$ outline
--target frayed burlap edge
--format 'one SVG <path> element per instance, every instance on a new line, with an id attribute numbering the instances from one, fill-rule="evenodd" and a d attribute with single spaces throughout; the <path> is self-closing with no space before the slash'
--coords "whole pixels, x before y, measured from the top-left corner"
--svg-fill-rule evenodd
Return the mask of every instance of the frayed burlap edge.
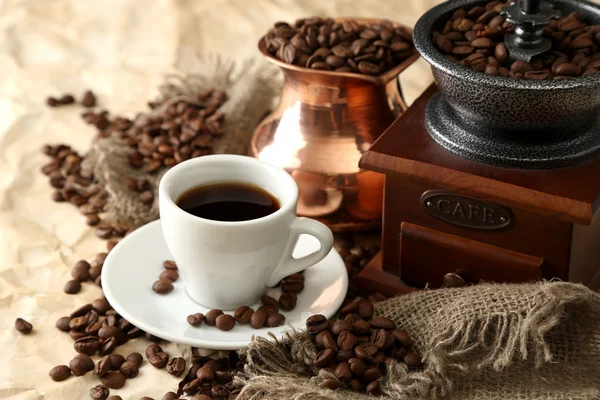
<path id="1" fill-rule="evenodd" d="M 581 335 L 570 339 L 569 332 L 589 331 L 588 326 L 581 327 L 561 325 L 570 313 L 583 312 L 590 318 L 578 324 L 589 323 L 596 333 L 600 327 L 600 295 L 581 285 L 566 283 L 540 283 L 521 285 L 501 285 L 483 284 L 464 289 L 446 289 L 419 292 L 394 298 L 376 305 L 376 313 L 392 318 L 416 340 L 415 348 L 424 356 L 425 368 L 421 371 L 409 371 L 403 364 L 391 363 L 381 385 L 384 399 L 419 399 L 438 398 L 451 395 L 456 383 L 462 383 L 461 390 L 486 392 L 485 399 L 504 399 L 506 393 L 492 391 L 498 387 L 508 387 L 511 382 L 502 381 L 515 368 L 528 386 L 522 393 L 536 393 L 530 398 L 559 399 L 571 398 L 568 389 L 591 388 L 588 393 L 596 393 L 593 386 L 600 383 L 600 338 Z M 316 371 L 312 365 L 317 351 L 308 334 L 291 333 L 288 340 L 283 342 L 256 337 L 241 354 L 246 360 L 246 379 L 238 400 L 308 399 L 359 400 L 373 397 L 344 390 L 332 391 L 318 387 L 322 379 L 332 375 L 326 371 Z M 570 381 L 562 393 L 548 386 L 553 383 L 536 377 L 542 366 L 554 376 Z M 488 380 L 494 380 L 494 387 L 487 391 L 477 380 L 471 381 L 468 377 L 486 371 Z M 576 342 L 567 355 L 562 349 L 553 350 L 553 341 L 562 342 L 558 338 Z M 560 373 L 570 371 L 566 364 L 573 362 L 581 366 L 580 374 Z M 512 391 L 518 395 L 519 388 L 512 387 Z M 572 361 L 572 356 L 580 358 Z M 466 398 L 466 393 L 458 398 Z"/>
<path id="2" fill-rule="evenodd" d="M 218 111 L 226 114 L 223 126 L 225 134 L 214 143 L 213 152 L 217 154 L 247 154 L 252 133 L 260 121 L 271 108 L 281 89 L 281 80 L 277 68 L 262 61 L 253 60 L 237 63 L 215 56 L 203 58 L 196 56 L 193 63 L 188 64 L 187 69 L 167 76 L 164 83 L 160 86 L 157 101 L 163 103 L 162 107 L 150 113 L 160 113 L 161 109 L 181 100 L 194 102 L 193 95 L 211 88 L 223 91 L 227 94 L 227 100 Z M 92 170 L 99 184 L 105 187 L 109 195 L 105 209 L 103 220 L 109 223 L 123 224 L 132 227 L 138 227 L 158 218 L 158 183 L 166 169 L 152 175 L 130 167 L 127 158 L 131 150 L 118 139 L 109 138 L 96 140 L 81 164 L 83 169 Z M 146 179 L 153 185 L 156 200 L 149 206 L 141 202 L 138 194 L 128 189 L 125 180 L 126 176 L 138 179 Z"/>

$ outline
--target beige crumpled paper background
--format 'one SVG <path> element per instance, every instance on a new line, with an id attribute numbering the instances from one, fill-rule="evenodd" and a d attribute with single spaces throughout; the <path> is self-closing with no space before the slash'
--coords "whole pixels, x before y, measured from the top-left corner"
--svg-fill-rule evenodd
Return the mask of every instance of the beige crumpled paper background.
<path id="1" fill-rule="evenodd" d="M 54 328 L 57 319 L 100 295 L 100 289 L 87 283 L 79 295 L 66 295 L 61 288 L 70 277 L 70 268 L 79 259 L 91 259 L 97 252 L 105 250 L 105 242 L 97 239 L 73 206 L 51 202 L 47 179 L 38 170 L 48 159 L 39 152 L 44 143 L 67 143 L 84 152 L 95 132 L 80 119 L 81 108 L 74 106 L 50 109 L 44 105 L 45 96 L 70 92 L 79 97 L 86 88 L 97 93 L 100 105 L 112 112 L 133 116 L 137 111 L 146 109 L 146 101 L 156 96 L 156 88 L 166 73 L 189 62 L 194 51 L 203 55 L 219 54 L 236 59 L 258 56 L 256 42 L 273 22 L 312 15 L 331 16 L 357 16 L 387 18 L 413 26 L 420 15 L 440 0 L 152 0 L 0 0 L 0 398 L 13 400 L 46 399 L 88 399 L 88 389 L 100 382 L 92 373 L 57 383 L 49 379 L 48 372 L 55 365 L 68 363 L 75 354 L 70 337 Z M 138 377 L 128 382 L 123 389 L 111 392 L 128 399 L 150 396 L 159 400 L 166 391 L 175 389 L 179 380 L 145 363 Z M 432 81 L 427 64 L 421 60 L 402 75 L 402 80 L 408 100 L 412 101 Z M 34 324 L 34 333 L 24 337 L 14 330 L 14 319 L 21 316 Z M 117 352 L 143 351 L 148 343 L 144 340 L 136 340 L 119 347 Z M 165 349 L 173 357 L 189 351 L 189 347 L 170 344 Z"/>

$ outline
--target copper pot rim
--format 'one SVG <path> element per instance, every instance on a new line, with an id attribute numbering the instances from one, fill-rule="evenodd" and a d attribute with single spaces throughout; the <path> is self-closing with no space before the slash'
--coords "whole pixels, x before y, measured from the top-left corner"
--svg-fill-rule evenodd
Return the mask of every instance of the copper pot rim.
<path id="1" fill-rule="evenodd" d="M 365 81 L 379 85 L 385 85 L 397 76 L 416 61 L 421 56 L 414 46 L 411 50 L 412 54 L 400 64 L 376 76 L 372 76 L 364 74 L 349 72 L 340 72 L 320 70 L 289 64 L 276 58 L 269 53 L 266 47 L 266 34 L 259 39 L 258 45 L 258 49 L 267 60 L 285 70 L 294 71 L 304 73 L 309 73 L 329 77 L 356 79 Z M 390 21 L 394 27 L 401 27 L 406 29 L 412 33 L 413 30 L 402 24 L 391 21 L 387 19 L 342 17 L 344 18 L 332 18 L 337 22 L 352 20 L 362 24 L 376 23 L 384 21 Z"/>

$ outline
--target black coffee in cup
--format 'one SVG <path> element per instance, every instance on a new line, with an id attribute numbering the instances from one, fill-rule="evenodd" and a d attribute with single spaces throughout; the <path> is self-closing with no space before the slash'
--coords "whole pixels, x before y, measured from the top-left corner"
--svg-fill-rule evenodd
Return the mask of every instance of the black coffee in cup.
<path id="1" fill-rule="evenodd" d="M 180 196 L 176 203 L 182 209 L 189 213 L 202 218 L 211 220 L 231 222 L 252 220 L 270 215 L 281 207 L 278 199 L 260 187 L 250 184 L 238 182 L 223 182 L 194 187 Z"/>

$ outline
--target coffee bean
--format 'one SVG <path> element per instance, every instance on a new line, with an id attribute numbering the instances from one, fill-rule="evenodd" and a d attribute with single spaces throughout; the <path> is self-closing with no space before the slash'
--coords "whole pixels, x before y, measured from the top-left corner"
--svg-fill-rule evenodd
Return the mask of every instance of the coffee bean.
<path id="1" fill-rule="evenodd" d="M 217 382 L 221 384 L 225 384 L 232 381 L 233 377 L 232 376 L 229 372 L 217 371 L 215 373 L 215 378 Z"/>
<path id="2" fill-rule="evenodd" d="M 284 281 L 281 286 L 282 291 L 285 292 L 295 293 L 297 294 L 301 292 L 304 288 L 304 282 L 302 281 L 290 280 L 284 280 Z"/>
<path id="3" fill-rule="evenodd" d="M 316 367 L 320 368 L 324 368 L 327 367 L 335 362 L 336 358 L 336 354 L 333 350 L 329 349 L 325 349 L 318 353 L 313 363 Z"/>
<path id="4" fill-rule="evenodd" d="M 148 358 L 152 355 L 163 351 L 160 345 L 156 344 L 152 344 L 148 346 L 145 352 L 146 358 Z"/>
<path id="5" fill-rule="evenodd" d="M 111 337 L 108 339 L 103 341 L 98 352 L 101 355 L 106 355 L 110 354 L 115 350 L 118 345 L 118 342 L 115 337 Z"/>
<path id="6" fill-rule="evenodd" d="M 94 300 L 91 302 L 93 309 L 97 311 L 98 313 L 102 315 L 106 313 L 107 311 L 111 309 L 111 307 L 107 300 L 103 298 L 99 298 Z"/>
<path id="7" fill-rule="evenodd" d="M 91 267 L 89 271 L 91 279 L 94 280 L 99 279 L 101 275 L 102 268 L 103 267 L 99 265 L 95 265 Z"/>
<path id="8" fill-rule="evenodd" d="M 343 381 L 347 381 L 351 379 L 352 377 L 352 373 L 349 365 L 348 362 L 344 361 L 337 365 L 335 369 L 334 374 L 339 380 Z"/>
<path id="9" fill-rule="evenodd" d="M 382 374 L 381 370 L 379 368 L 373 367 L 368 369 L 364 372 L 363 379 L 367 382 L 371 382 L 381 378 Z"/>
<path id="10" fill-rule="evenodd" d="M 185 384 L 182 389 L 184 393 L 191 394 L 197 392 L 200 387 L 200 381 L 197 379 L 192 380 L 192 381 Z"/>
<path id="11" fill-rule="evenodd" d="M 279 306 L 279 305 L 278 301 L 274 298 L 270 296 L 266 295 L 261 296 L 261 300 L 262 304 L 268 307 L 272 307 L 277 310 Z"/>
<path id="12" fill-rule="evenodd" d="M 235 310 L 234 315 L 235 320 L 240 324 L 247 324 L 249 323 L 254 312 L 250 307 L 246 306 L 242 306 Z"/>
<path id="13" fill-rule="evenodd" d="M 377 329 L 372 332 L 370 339 L 370 343 L 376 346 L 378 347 L 376 348 L 382 349 L 386 347 L 387 342 L 388 338 L 387 333 L 385 329 Z"/>
<path id="14" fill-rule="evenodd" d="M 108 398 L 110 392 L 108 388 L 106 386 L 102 385 L 98 385 L 90 389 L 89 393 L 91 398 L 97 400 L 104 400 Z"/>
<path id="15" fill-rule="evenodd" d="M 71 374 L 71 370 L 65 365 L 58 365 L 50 370 L 49 373 L 50 378 L 55 381 L 62 381 L 67 379 Z"/>
<path id="16" fill-rule="evenodd" d="M 347 314 L 355 313 L 358 309 L 359 303 L 358 305 L 358 301 L 351 301 L 351 302 L 347 304 L 340 309 L 340 313 L 344 315 Z"/>
<path id="17" fill-rule="evenodd" d="M 70 94 L 64 94 L 59 100 L 58 98 L 58 103 L 62 105 L 66 105 L 73 104 L 75 101 L 74 96 L 73 96 Z"/>
<path id="18" fill-rule="evenodd" d="M 353 348 L 357 344 L 357 340 L 355 336 L 351 333 L 347 331 L 342 331 L 338 337 L 337 340 L 337 344 L 340 349 L 345 350 L 349 350 Z"/>
<path id="19" fill-rule="evenodd" d="M 155 353 L 149 356 L 148 359 L 149 363 L 156 368 L 160 369 L 165 367 L 166 366 L 169 359 L 168 354 L 164 352 L 160 351 L 162 352 Z"/>
<path id="20" fill-rule="evenodd" d="M 97 351 L 98 351 L 101 345 L 98 338 L 91 336 L 87 336 L 79 339 L 74 343 L 74 349 L 79 353 L 87 355 L 93 355 Z"/>
<path id="21" fill-rule="evenodd" d="M 233 316 L 232 316 L 228 314 L 221 314 L 216 318 L 215 323 L 216 327 L 221 330 L 224 331 L 228 331 L 232 329 L 235 325 L 236 321 Z"/>
<path id="22" fill-rule="evenodd" d="M 348 360 L 348 364 L 352 373 L 357 376 L 362 376 L 365 372 L 367 368 L 366 364 L 361 360 L 357 358 L 352 358 Z"/>
<path id="23" fill-rule="evenodd" d="M 564 76 L 571 76 L 573 77 L 581 75 L 582 71 L 577 65 L 570 63 L 563 63 L 556 68 L 555 72 L 557 75 Z"/>
<path id="24" fill-rule="evenodd" d="M 336 390 L 342 387 L 343 383 L 336 379 L 330 378 L 326 378 L 320 383 L 320 387 L 332 390 Z"/>
<path id="25" fill-rule="evenodd" d="M 119 389 L 124 387 L 126 380 L 126 376 L 119 372 L 113 371 L 109 372 L 101 378 L 103 384 L 107 387 L 111 389 Z"/>
<path id="26" fill-rule="evenodd" d="M 411 351 L 406 354 L 403 359 L 403 362 L 409 367 L 415 368 L 423 366 L 421 358 L 417 353 Z"/>
<path id="27" fill-rule="evenodd" d="M 471 41 L 470 45 L 475 48 L 482 48 L 495 49 L 496 45 L 496 43 L 492 40 L 488 38 L 484 37 L 480 37 L 475 39 Z"/>
<path id="28" fill-rule="evenodd" d="M 349 321 L 343 320 L 339 320 L 334 322 L 331 328 L 332 333 L 337 335 L 341 333 L 346 330 L 352 332 L 353 330 L 353 326 Z"/>
<path id="29" fill-rule="evenodd" d="M 279 299 L 279 306 L 283 309 L 289 311 L 294 309 L 296 305 L 297 301 L 297 296 L 295 293 L 287 292 L 281 295 Z"/>
<path id="30" fill-rule="evenodd" d="M 358 309 L 356 313 L 362 318 L 366 320 L 370 320 L 373 315 L 374 309 L 372 303 L 365 299 L 362 299 L 358 301 Z"/>
<path id="31" fill-rule="evenodd" d="M 173 285 L 171 281 L 166 279 L 159 279 L 159 280 L 155 282 L 152 286 L 153 291 L 159 294 L 165 294 L 170 292 L 174 289 Z"/>
<path id="32" fill-rule="evenodd" d="M 93 92 L 88 90 L 89 91 L 84 92 L 84 94 L 81 101 L 81 105 L 88 108 L 93 107 L 96 105 L 96 98 Z"/>
<path id="33" fill-rule="evenodd" d="M 329 55 L 325 60 L 325 62 L 329 65 L 334 68 L 342 67 L 345 63 L 344 59 L 335 55 Z"/>
<path id="34" fill-rule="evenodd" d="M 223 311 L 217 309 L 213 309 L 209 311 L 208 311 L 205 316 L 205 323 L 208 325 L 212 326 L 216 326 L 216 320 L 218 316 L 223 315 Z"/>
<path id="35" fill-rule="evenodd" d="M 125 361 L 125 359 L 122 355 L 118 354 L 111 354 L 108 356 L 110 360 L 110 366 L 111 370 L 119 370 L 121 366 Z"/>
<path id="36" fill-rule="evenodd" d="M 352 358 L 356 357 L 356 355 L 354 350 L 350 349 L 351 350 L 341 350 L 337 353 L 336 357 L 336 361 L 340 362 L 343 361 L 347 361 Z"/>
<path id="37" fill-rule="evenodd" d="M 312 333 L 317 333 L 325 329 L 329 326 L 329 324 L 326 317 L 322 315 L 318 314 L 312 316 L 307 319 L 306 324 L 307 330 Z"/>
<path id="38" fill-rule="evenodd" d="M 178 357 L 170 360 L 167 364 L 166 369 L 168 373 L 172 375 L 177 377 L 181 375 L 182 375 L 185 370 L 186 366 L 186 363 L 184 359 L 180 357 Z"/>
<path id="39" fill-rule="evenodd" d="M 70 330 L 69 333 L 70 337 L 75 341 L 84 337 L 89 336 L 87 333 L 81 332 L 74 330 Z"/>
<path id="40" fill-rule="evenodd" d="M 267 320 L 268 314 L 266 310 L 264 309 L 259 309 L 251 315 L 250 323 L 251 327 L 255 329 L 259 329 L 263 327 L 265 324 Z"/>
<path id="41" fill-rule="evenodd" d="M 126 361 L 120 366 L 119 371 L 119 372 L 127 378 L 133 378 L 137 376 L 139 372 L 139 365 L 137 364 L 133 361 Z"/>
<path id="42" fill-rule="evenodd" d="M 211 388 L 211 395 L 213 399 L 225 399 L 229 398 L 230 393 L 228 389 L 221 385 L 216 385 Z"/>
<path id="43" fill-rule="evenodd" d="M 127 341 L 127 337 L 120 329 L 115 326 L 108 325 L 102 327 L 98 332 L 98 337 L 102 340 L 106 340 L 112 337 L 114 337 L 118 344 L 122 344 Z"/>
<path id="44" fill-rule="evenodd" d="M 24 334 L 28 334 L 32 331 L 33 327 L 32 324 L 21 318 L 17 318 L 15 322 L 15 329 L 21 333 Z"/>
<path id="45" fill-rule="evenodd" d="M 266 325 L 268 327 L 277 327 L 283 325 L 285 321 L 285 316 L 279 313 L 275 312 L 271 313 L 269 313 L 267 318 Z"/>
<path id="46" fill-rule="evenodd" d="M 179 276 L 178 272 L 175 270 L 165 270 L 159 275 L 159 279 L 164 279 L 174 282 L 178 280 Z"/>
<path id="47" fill-rule="evenodd" d="M 154 201 L 154 195 L 152 191 L 148 190 L 146 190 L 140 194 L 140 201 L 144 204 L 149 205 L 153 203 Z M 148 164 L 152 167 L 155 166 L 160 167 L 160 162 L 156 160 L 155 164 Z M 148 172 L 153 172 L 156 170 L 154 169 L 151 171 L 145 171 Z M 149 168 L 145 168 L 145 170 L 147 169 Z"/>
<path id="48" fill-rule="evenodd" d="M 408 334 L 404 331 L 400 329 L 396 329 L 392 331 L 392 333 L 396 340 L 402 345 L 407 347 L 411 347 L 413 345 L 413 341 Z"/>
<path id="49" fill-rule="evenodd" d="M 354 333 L 359 334 L 364 334 L 368 332 L 370 327 L 369 323 L 361 319 L 356 319 L 352 324 L 353 329 Z"/>
<path id="50" fill-rule="evenodd" d="M 197 370 L 196 375 L 197 379 L 198 379 L 203 382 L 209 382 L 214 380 L 215 378 L 214 371 L 211 369 L 207 367 L 202 367 Z"/>
<path id="51" fill-rule="evenodd" d="M 61 104 L 60 103 L 57 99 L 56 99 L 53 97 L 47 97 L 46 100 L 46 104 L 50 107 L 55 107 Z"/>
<path id="52" fill-rule="evenodd" d="M 379 66 L 370 62 L 364 61 L 362 61 L 358 63 L 358 70 L 362 73 L 369 75 L 377 75 L 381 73 L 381 70 Z"/>
<path id="53" fill-rule="evenodd" d="M 84 282 L 91 279 L 90 272 L 91 265 L 85 260 L 79 260 L 75 265 L 71 271 L 71 276 L 75 279 L 81 282 Z"/>
<path id="54" fill-rule="evenodd" d="M 177 270 L 178 268 L 175 262 L 171 260 L 167 260 L 163 262 L 163 267 L 168 270 Z"/>
<path id="55" fill-rule="evenodd" d="M 69 366 L 70 370 L 72 371 L 74 375 L 78 376 L 82 376 L 88 372 L 93 371 L 95 366 L 93 360 L 88 356 L 83 354 L 79 354 L 70 361 Z"/>
<path id="56" fill-rule="evenodd" d="M 381 316 L 377 317 L 373 317 L 369 322 L 371 327 L 381 329 L 387 329 L 389 330 L 396 329 L 396 323 L 390 319 L 386 317 L 382 317 Z"/>
<path id="57" fill-rule="evenodd" d="M 199 326 L 203 323 L 205 317 L 204 316 L 202 313 L 198 313 L 187 316 L 187 323 L 194 327 Z"/>
<path id="58" fill-rule="evenodd" d="M 69 323 L 69 328 L 73 330 L 83 330 L 88 324 L 88 317 L 86 316 L 79 316 L 81 317 L 76 317 L 71 319 Z"/>
<path id="59" fill-rule="evenodd" d="M 324 331 L 319 332 L 316 337 L 316 342 L 324 348 L 326 349 L 330 349 L 336 352 L 338 351 L 338 349 L 336 341 L 333 336 L 331 332 L 327 330 L 322 330 Z"/>
<path id="60" fill-rule="evenodd" d="M 381 393 L 380 384 L 380 380 L 375 380 L 371 382 L 366 386 L 365 390 L 367 394 L 375 395 L 379 395 Z"/>
<path id="61" fill-rule="evenodd" d="M 176 393 L 172 392 L 167 392 L 162 398 L 161 400 L 178 400 L 179 398 L 179 397 Z"/>
<path id="62" fill-rule="evenodd" d="M 358 345 L 354 350 L 356 357 L 365 362 L 370 362 L 372 361 L 372 357 L 377 351 L 378 350 L 376 346 L 370 345 Z"/>
<path id="63" fill-rule="evenodd" d="M 134 352 L 132 353 L 130 353 L 126 358 L 126 362 L 131 362 L 137 365 L 138 367 L 141 366 L 143 359 L 142 355 L 140 353 Z M 153 346 L 158 346 L 156 345 L 150 345 Z"/>
<path id="64" fill-rule="evenodd" d="M 113 237 L 113 230 L 111 226 L 104 224 L 100 223 L 96 228 L 95 232 L 96 236 L 97 236 L 102 239 L 109 239 Z"/>
<path id="65" fill-rule="evenodd" d="M 80 292 L 81 290 L 81 283 L 77 280 L 70 280 L 65 284 L 64 288 L 64 292 L 68 294 L 76 294 Z"/>

